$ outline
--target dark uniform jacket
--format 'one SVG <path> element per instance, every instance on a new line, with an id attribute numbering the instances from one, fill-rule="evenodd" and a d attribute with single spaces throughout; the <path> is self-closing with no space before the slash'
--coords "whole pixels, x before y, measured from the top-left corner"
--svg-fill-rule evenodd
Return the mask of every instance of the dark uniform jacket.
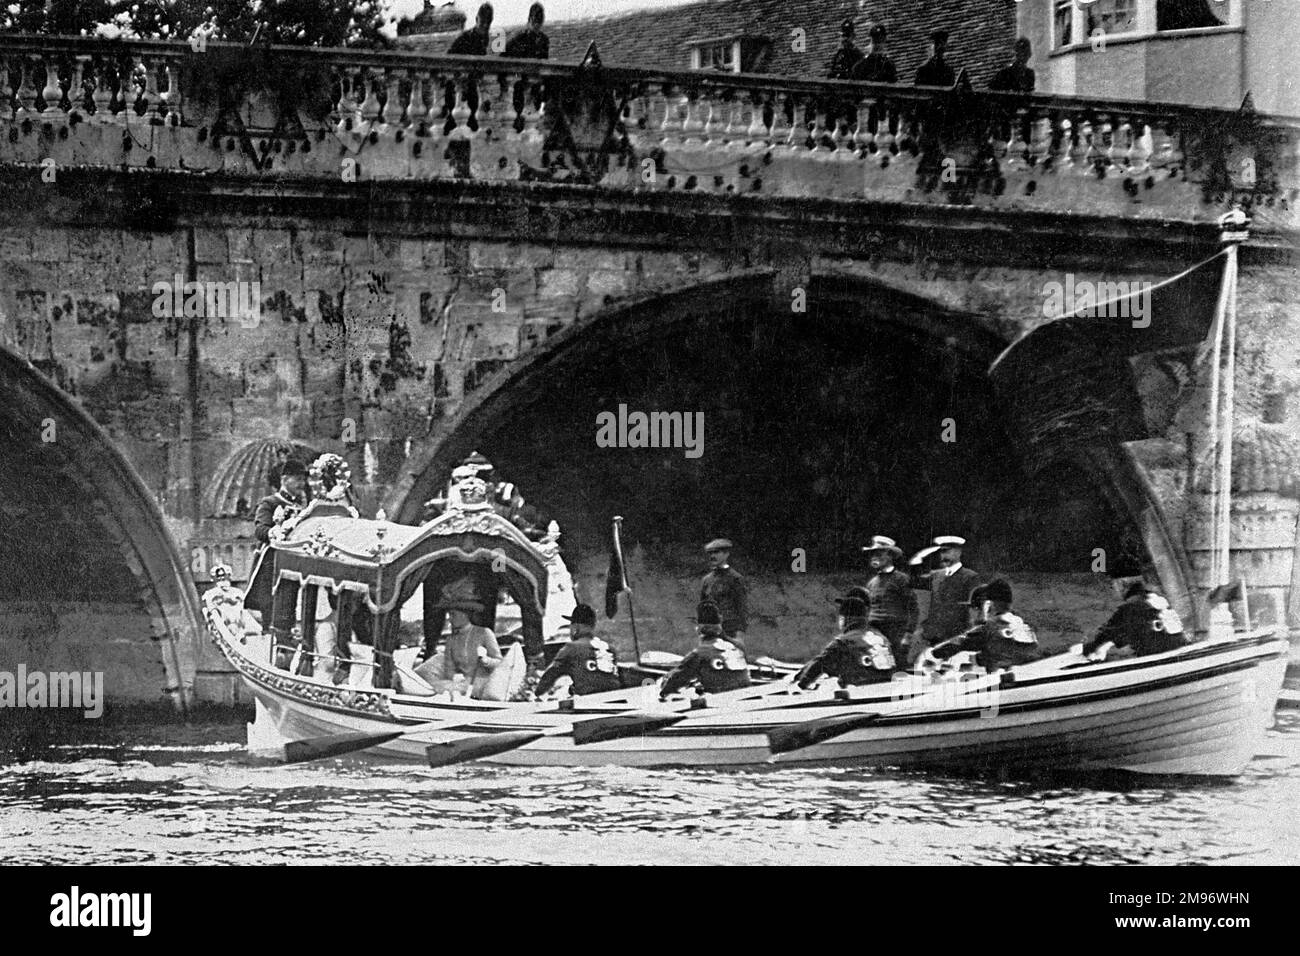
<path id="1" fill-rule="evenodd" d="M 562 647 L 549 667 L 543 672 L 534 692 L 540 696 L 550 689 L 559 677 L 568 676 L 572 682 L 572 695 L 577 696 L 617 690 L 622 686 L 614 656 L 607 643 L 597 638 L 580 638 Z"/>
<path id="2" fill-rule="evenodd" d="M 963 565 L 947 576 L 941 568 L 913 578 L 913 588 L 931 591 L 931 598 L 927 616 L 922 625 L 923 638 L 931 645 L 944 641 L 967 630 L 969 620 L 969 609 L 966 603 L 971 592 L 979 582 L 979 574 Z"/>
<path id="3" fill-rule="evenodd" d="M 868 620 L 870 624 L 886 624 L 892 629 L 902 629 L 909 632 L 915 629 L 919 614 L 918 603 L 907 574 L 896 568 L 890 571 L 878 573 L 869 580 L 866 586 L 870 601 Z"/>
<path id="4" fill-rule="evenodd" d="M 837 636 L 817 657 L 807 663 L 796 676 L 797 685 L 804 688 L 810 686 L 822 675 L 837 677 L 842 686 L 856 685 L 891 680 L 895 662 L 888 641 L 879 631 L 858 628 Z"/>
<path id="5" fill-rule="evenodd" d="M 933 57 L 928 60 L 918 69 L 915 80 L 915 85 L 921 85 L 951 87 L 956 83 L 955 74 L 951 66 L 945 61 L 936 61 Z"/>
<path id="6" fill-rule="evenodd" d="M 995 74 L 990 82 L 990 90 L 1028 93 L 1033 91 L 1035 86 L 1035 74 L 1033 70 L 1027 67 L 1021 67 L 1011 64 L 1001 69 Z"/>
<path id="7" fill-rule="evenodd" d="M 276 525 L 275 516 L 277 510 L 284 507 L 286 520 L 304 507 L 305 502 L 302 498 L 295 499 L 284 495 L 280 490 L 275 493 L 267 496 L 260 500 L 254 514 L 254 531 L 256 539 L 263 545 L 269 543 L 269 531 Z"/>
<path id="8" fill-rule="evenodd" d="M 853 66 L 849 79 L 860 81 L 892 83 L 897 83 L 897 71 L 893 60 L 884 54 L 873 53 L 864 57 Z"/>
<path id="9" fill-rule="evenodd" d="M 448 54 L 461 55 L 487 55 L 490 35 L 471 28 L 459 34 L 448 49 Z"/>
<path id="10" fill-rule="evenodd" d="M 976 662 L 987 671 L 1023 664 L 1039 659 L 1040 655 L 1036 635 L 1025 621 L 1008 610 L 931 649 L 931 653 L 938 659 L 946 659 L 962 651 L 976 652 Z"/>
<path id="11" fill-rule="evenodd" d="M 1124 602 L 1101 628 L 1095 638 L 1084 646 L 1084 654 L 1090 654 L 1104 643 L 1111 642 L 1118 647 L 1130 647 L 1137 656 L 1177 649 L 1190 643 L 1184 634 L 1181 621 L 1162 596 L 1153 594 L 1135 596 Z"/>
<path id="12" fill-rule="evenodd" d="M 721 637 L 703 639 L 700 645 L 689 653 L 666 677 L 660 694 L 666 696 L 692 683 L 697 684 L 703 693 L 717 693 L 746 687 L 750 685 L 747 663 L 743 650 L 737 645 Z"/>
<path id="13" fill-rule="evenodd" d="M 747 609 L 747 595 L 748 585 L 744 577 L 728 565 L 720 568 L 710 570 L 704 577 L 701 590 L 700 602 L 708 601 L 716 604 L 720 611 L 723 630 L 730 635 L 738 631 L 744 632 L 748 630 Z"/>
<path id="14" fill-rule="evenodd" d="M 541 31 L 524 30 L 513 37 L 507 42 L 504 53 L 505 57 L 512 58 L 549 59 L 549 38 Z"/>
<path id="15" fill-rule="evenodd" d="M 849 79 L 853 69 L 863 57 L 861 52 L 853 43 L 846 46 L 842 45 L 833 56 L 827 68 L 827 78 L 840 80 Z"/>

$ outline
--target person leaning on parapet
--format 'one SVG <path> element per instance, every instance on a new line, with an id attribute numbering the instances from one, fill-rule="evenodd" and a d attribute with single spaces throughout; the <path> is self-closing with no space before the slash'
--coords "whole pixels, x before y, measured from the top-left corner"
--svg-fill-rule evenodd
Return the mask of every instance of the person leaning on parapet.
<path id="1" fill-rule="evenodd" d="M 751 684 L 747 661 L 743 647 L 727 639 L 723 631 L 721 615 L 717 606 L 709 602 L 701 602 L 697 608 L 697 630 L 700 642 L 663 680 L 660 692 L 661 700 L 692 683 L 703 693 L 717 693 L 744 688 Z"/>
<path id="2" fill-rule="evenodd" d="M 1028 38 L 1020 37 L 1015 42 L 1012 62 L 995 73 L 990 82 L 989 89 L 995 91 L 1030 93 L 1035 89 L 1035 72 L 1027 66 L 1032 54 L 1031 44 Z"/>
<path id="3" fill-rule="evenodd" d="M 1130 647 L 1135 657 L 1178 649 L 1190 643 L 1184 633 L 1180 617 L 1163 596 L 1155 592 L 1141 580 L 1128 587 L 1124 593 L 1124 601 L 1100 629 L 1095 637 L 1083 647 L 1083 653 L 1092 661 L 1102 661 L 1112 647 Z"/>
<path id="4" fill-rule="evenodd" d="M 861 52 L 854 43 L 855 25 L 851 18 L 843 21 L 841 28 L 841 44 L 832 57 L 827 68 L 827 78 L 835 80 L 845 80 L 850 78 L 851 73 L 863 56 Z"/>
<path id="5" fill-rule="evenodd" d="M 897 83 L 897 70 L 894 61 L 884 53 L 888 33 L 885 25 L 877 24 L 872 27 L 869 34 L 868 53 L 856 62 L 850 72 L 849 78 L 858 81 L 886 83 Z"/>
<path id="6" fill-rule="evenodd" d="M 489 48 L 491 27 L 494 17 L 494 10 L 491 3 L 482 3 L 477 12 L 474 27 L 464 31 L 454 39 L 447 54 L 473 56 L 486 56 Z M 475 115 L 478 107 L 477 78 L 468 78 L 465 92 L 466 105 L 471 112 L 467 125 L 471 131 L 477 131 L 478 125 Z M 449 81 L 445 86 L 445 98 L 446 121 L 444 135 L 449 133 L 456 127 L 452 112 L 455 107 L 455 84 Z"/>
<path id="7" fill-rule="evenodd" d="M 852 589 L 862 594 L 852 594 L 836 599 L 839 609 L 839 633 L 817 657 L 807 663 L 796 675 L 795 680 L 800 688 L 807 689 L 823 675 L 837 678 L 842 686 L 859 685 L 891 680 L 895 662 L 887 637 L 867 623 L 868 603 L 861 589 Z"/>
<path id="8" fill-rule="evenodd" d="M 956 81 L 954 70 L 944 58 L 949 36 L 947 30 L 935 30 L 930 35 L 931 57 L 919 67 L 914 81 L 915 85 L 950 87 L 954 86 Z"/>
<path id="9" fill-rule="evenodd" d="M 712 569 L 704 576 L 701 587 L 700 601 L 716 605 L 721 615 L 721 625 L 726 636 L 744 650 L 744 639 L 748 624 L 747 611 L 748 584 L 745 578 L 729 566 L 729 558 L 733 545 L 729 539 L 715 539 L 704 546 Z"/>
<path id="10" fill-rule="evenodd" d="M 542 29 L 545 18 L 544 6 L 539 2 L 534 2 L 529 9 L 527 25 L 525 29 L 517 33 L 507 42 L 503 55 L 508 58 L 531 59 L 539 59 L 544 60 L 549 58 L 549 39 Z"/>

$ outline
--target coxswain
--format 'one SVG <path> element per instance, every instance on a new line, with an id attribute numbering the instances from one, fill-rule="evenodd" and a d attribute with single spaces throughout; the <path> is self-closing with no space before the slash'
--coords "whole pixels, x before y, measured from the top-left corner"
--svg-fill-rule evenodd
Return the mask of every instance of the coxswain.
<path id="1" fill-rule="evenodd" d="M 807 663 L 796 675 L 795 680 L 799 687 L 806 689 L 824 675 L 837 678 L 843 687 L 891 680 L 895 661 L 887 638 L 868 624 L 868 602 L 858 595 L 847 595 L 835 600 L 839 607 L 838 634 L 817 657 Z"/>
<path id="2" fill-rule="evenodd" d="M 704 693 L 715 693 L 743 688 L 751 685 L 744 648 L 726 638 L 722 625 L 723 618 L 718 607 L 710 602 L 703 602 L 698 606 L 696 621 L 700 644 L 688 654 L 663 680 L 660 693 L 661 701 L 691 683 Z"/>
<path id="3" fill-rule="evenodd" d="M 915 79 L 915 86 L 930 86 L 951 87 L 955 85 L 955 74 L 952 67 L 944 59 L 949 36 L 947 30 L 935 30 L 930 35 L 931 57 L 919 67 Z"/>
<path id="4" fill-rule="evenodd" d="M 925 649 L 963 633 L 968 628 L 968 597 L 979 582 L 979 574 L 962 563 L 962 551 L 967 541 L 960 536 L 946 535 L 934 537 L 932 545 L 920 551 L 910 559 L 909 565 L 920 567 L 927 557 L 938 552 L 939 569 L 911 575 L 912 586 L 918 590 L 928 590 L 931 596 L 927 615 L 921 627 L 921 638 L 911 649 L 911 664 Z"/>
<path id="5" fill-rule="evenodd" d="M 1084 646 L 1083 654 L 1093 661 L 1102 661 L 1112 647 L 1129 647 L 1135 657 L 1178 649 L 1189 644 L 1180 618 L 1165 597 L 1154 591 L 1142 581 L 1136 581 L 1124 591 L 1124 601 L 1101 628 L 1093 639 Z"/>
<path id="6" fill-rule="evenodd" d="M 306 505 L 305 490 L 308 473 L 307 467 L 300 460 L 289 458 L 280 468 L 278 490 L 260 500 L 254 513 L 254 536 L 264 548 L 269 542 L 272 528 L 295 516 Z"/>
<path id="7" fill-rule="evenodd" d="M 896 664 L 903 665 L 907 659 L 907 648 L 910 636 L 916 628 L 919 615 L 918 603 L 908 575 L 895 568 L 895 562 L 903 553 L 893 539 L 878 535 L 863 550 L 867 552 L 873 576 L 866 585 L 869 600 L 868 621 L 877 630 L 884 634 L 889 641 Z"/>
<path id="8" fill-rule="evenodd" d="M 1012 611 L 1012 589 L 1008 582 L 1000 578 L 972 591 L 968 603 L 981 620 L 962 634 L 936 645 L 927 652 L 928 657 L 937 660 L 945 660 L 962 651 L 973 652 L 977 663 L 987 672 L 1032 662 L 1040 657 L 1037 638 L 1031 627 L 1019 616 Z"/>
<path id="9" fill-rule="evenodd" d="M 744 650 L 744 639 L 748 624 L 747 611 L 748 584 L 745 578 L 730 566 L 729 559 L 733 544 L 729 539 L 721 538 L 710 541 L 705 548 L 711 568 L 703 578 L 700 596 L 700 603 L 710 603 L 716 606 L 721 614 L 721 623 L 723 631 L 730 640 Z"/>
<path id="10" fill-rule="evenodd" d="M 608 644 L 594 634 L 597 617 L 593 608 L 586 604 L 578 603 L 571 614 L 565 618 L 569 622 L 571 639 L 558 653 L 552 662 L 541 675 L 534 692 L 540 698 L 562 677 L 570 677 L 572 696 L 579 696 L 617 690 L 622 687 L 614 655 Z"/>

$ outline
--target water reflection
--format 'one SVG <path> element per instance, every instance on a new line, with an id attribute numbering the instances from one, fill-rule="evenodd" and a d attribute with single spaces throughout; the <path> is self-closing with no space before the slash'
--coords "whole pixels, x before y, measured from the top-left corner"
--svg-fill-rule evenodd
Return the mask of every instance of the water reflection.
<path id="1" fill-rule="evenodd" d="M 1230 782 L 1153 779 L 1114 774 L 1017 780 L 851 769 L 748 771 L 505 768 L 471 765 L 436 770 L 337 762 L 281 768 L 247 767 L 242 759 L 242 725 L 117 730 L 117 739 L 0 754 L 0 859 L 13 863 L 372 863 L 476 862 L 781 863 L 1295 863 L 1300 860 L 1300 826 L 1291 810 L 1300 800 L 1300 714 L 1283 716 L 1245 775 Z"/>

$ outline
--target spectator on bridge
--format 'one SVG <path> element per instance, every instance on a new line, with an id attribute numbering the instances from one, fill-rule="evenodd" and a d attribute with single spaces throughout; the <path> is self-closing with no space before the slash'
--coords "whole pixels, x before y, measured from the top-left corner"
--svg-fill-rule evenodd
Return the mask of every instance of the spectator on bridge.
<path id="1" fill-rule="evenodd" d="M 1012 63 L 997 71 L 991 79 L 989 89 L 995 91 L 1030 93 L 1035 89 L 1035 72 L 1027 66 L 1032 54 L 1030 39 L 1022 36 L 1015 41 L 1013 59 Z"/>
<path id="2" fill-rule="evenodd" d="M 450 55 L 487 56 L 490 40 L 490 30 L 494 17 L 494 10 L 491 4 L 485 2 L 478 8 L 474 27 L 459 34 L 448 49 Z M 466 79 L 465 100 L 471 113 L 467 124 L 470 131 L 477 131 L 478 127 L 476 116 L 478 106 L 477 77 L 472 75 Z M 445 87 L 445 103 L 446 121 L 443 135 L 450 133 L 456 125 L 452 115 L 455 104 L 455 84 L 449 81 Z"/>
<path id="3" fill-rule="evenodd" d="M 542 29 L 545 18 L 544 6 L 539 2 L 534 2 L 529 9 L 527 27 L 509 40 L 505 48 L 504 55 L 509 58 L 532 59 L 549 59 L 549 39 Z"/>
<path id="4" fill-rule="evenodd" d="M 953 87 L 956 81 L 954 69 L 943 59 L 950 34 L 945 30 L 935 30 L 930 34 L 931 56 L 918 70 L 915 78 L 914 85 Z"/>
<path id="5" fill-rule="evenodd" d="M 883 24 L 877 24 L 872 27 L 869 34 L 868 53 L 855 64 L 850 73 L 850 79 L 869 82 L 897 83 L 897 70 L 894 61 L 884 53 L 887 36 L 887 29 Z"/>
<path id="6" fill-rule="evenodd" d="M 842 41 L 840 46 L 831 59 L 827 69 L 827 79 L 842 80 L 849 79 L 853 69 L 864 56 L 854 43 L 855 27 L 853 20 L 849 18 L 842 23 L 841 30 Z"/>

